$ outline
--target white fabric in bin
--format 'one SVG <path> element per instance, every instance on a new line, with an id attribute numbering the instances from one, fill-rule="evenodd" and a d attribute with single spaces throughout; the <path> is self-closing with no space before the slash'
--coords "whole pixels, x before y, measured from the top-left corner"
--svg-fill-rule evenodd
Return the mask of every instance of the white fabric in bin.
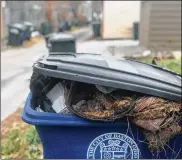
<path id="1" fill-rule="evenodd" d="M 53 104 L 52 103 L 52 108 L 54 109 L 56 113 L 60 113 L 65 107 L 66 109 L 64 94 L 65 91 L 63 86 L 62 83 L 59 83 L 57 84 L 48 92 L 46 96 L 51 100 Z"/>

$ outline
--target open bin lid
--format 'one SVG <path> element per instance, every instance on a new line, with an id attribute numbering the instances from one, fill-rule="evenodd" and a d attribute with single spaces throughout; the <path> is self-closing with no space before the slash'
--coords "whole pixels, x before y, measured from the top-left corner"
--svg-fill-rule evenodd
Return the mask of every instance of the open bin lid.
<path id="1" fill-rule="evenodd" d="M 170 100 L 181 101 L 181 75 L 165 69 L 152 65 L 136 61 L 123 59 L 118 60 L 111 57 L 106 57 L 102 55 L 98 54 L 68 53 L 50 53 L 49 56 L 37 62 L 34 66 L 34 70 L 40 73 L 48 76 L 76 81 L 106 86 L 116 88 L 128 90 L 142 93 L 150 95 L 162 97 Z"/>
<path id="2" fill-rule="evenodd" d="M 15 24 L 10 25 L 10 27 L 19 29 L 20 30 L 25 30 L 25 26 L 24 25 L 19 23 L 15 23 Z"/>

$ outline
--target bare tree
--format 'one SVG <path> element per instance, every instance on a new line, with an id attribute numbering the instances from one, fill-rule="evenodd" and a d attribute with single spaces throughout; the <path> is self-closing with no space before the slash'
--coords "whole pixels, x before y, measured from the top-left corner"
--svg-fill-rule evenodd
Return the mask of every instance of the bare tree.
<path id="1" fill-rule="evenodd" d="M 75 18 L 77 18 L 77 12 L 79 8 L 79 6 L 85 1 L 70 1 L 70 4 Z"/>

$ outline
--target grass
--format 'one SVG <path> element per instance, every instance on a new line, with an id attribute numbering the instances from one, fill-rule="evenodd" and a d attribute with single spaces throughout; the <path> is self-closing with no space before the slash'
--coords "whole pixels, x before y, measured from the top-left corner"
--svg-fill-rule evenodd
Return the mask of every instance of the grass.
<path id="1" fill-rule="evenodd" d="M 19 109 L 4 120 L 1 123 L 1 159 L 41 159 L 43 151 L 40 139 L 34 127 L 22 121 L 21 117 L 22 109 L 23 108 L 19 108 Z"/>
<path id="2" fill-rule="evenodd" d="M 181 60 L 171 59 L 163 59 L 165 60 L 161 60 L 158 62 L 157 63 L 158 66 L 166 68 L 177 73 L 182 74 L 181 71 L 182 73 L 181 66 Z M 152 59 L 151 57 L 147 57 L 149 58 L 144 58 L 139 60 L 142 61 L 142 62 L 151 64 L 152 63 Z"/>
<path id="3" fill-rule="evenodd" d="M 42 155 L 42 149 L 41 142 L 34 127 L 32 126 L 31 126 L 26 130 L 21 131 L 19 126 L 17 126 L 17 127 L 13 129 L 4 137 L 3 138 L 1 142 L 1 158 L 4 159 L 13 159 L 17 158 L 24 159 L 40 159 Z"/>

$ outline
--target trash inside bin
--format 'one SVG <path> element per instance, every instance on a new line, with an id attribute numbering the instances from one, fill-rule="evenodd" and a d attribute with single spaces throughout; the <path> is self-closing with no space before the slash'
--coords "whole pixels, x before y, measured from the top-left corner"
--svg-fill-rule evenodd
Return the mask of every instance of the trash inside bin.
<path id="1" fill-rule="evenodd" d="M 60 33 L 56 35 L 51 37 L 49 40 L 48 47 L 49 47 L 49 51 L 52 52 L 76 52 L 76 48 L 75 39 L 72 35 L 68 34 L 67 34 Z"/>
<path id="2" fill-rule="evenodd" d="M 149 65 L 138 62 L 127 60 L 112 60 L 96 54 L 76 54 L 57 54 L 51 55 L 35 64 L 34 69 L 34 76 L 32 76 L 30 88 L 32 93 L 28 96 L 22 116 L 25 122 L 35 125 L 43 144 L 44 154 L 44 158 L 67 158 L 72 159 L 76 158 L 83 159 L 128 159 L 151 158 L 182 158 L 181 143 L 182 137 L 179 133 L 181 130 L 181 124 L 175 125 L 181 121 L 181 105 L 181 98 L 180 83 L 181 77 L 177 74 L 152 65 Z M 152 117 L 159 122 L 152 121 L 151 114 L 146 114 L 149 109 L 153 113 L 157 110 L 161 113 L 165 113 L 170 116 L 163 119 L 162 123 L 156 114 Z M 146 126 L 141 121 L 147 122 L 147 118 L 149 120 L 147 124 L 154 124 L 168 130 L 166 130 L 160 135 L 157 127 L 149 128 L 150 125 Z M 166 146 L 159 146 L 161 150 L 155 154 L 151 149 L 153 148 L 157 149 L 156 142 L 165 142 Z M 46 106 L 54 106 L 55 114 L 51 111 L 45 111 Z M 62 112 L 65 107 L 69 108 L 70 114 Z M 41 102 L 44 98 L 47 103 L 46 105 Z M 155 136 L 162 136 L 159 141 Z M 108 111 L 115 111 L 110 115 Z M 81 118 L 83 114 L 88 117 Z M 107 114 L 103 114 L 106 110 Z M 103 120 L 108 122 L 100 122 Z M 38 109 L 36 107 L 43 107 Z M 166 107 L 167 111 L 163 108 Z"/>
<path id="3" fill-rule="evenodd" d="M 18 46 L 23 45 L 23 43 L 26 39 L 26 30 L 24 25 L 17 23 L 16 24 L 10 25 L 9 24 L 8 37 L 8 45 L 14 46 Z"/>

